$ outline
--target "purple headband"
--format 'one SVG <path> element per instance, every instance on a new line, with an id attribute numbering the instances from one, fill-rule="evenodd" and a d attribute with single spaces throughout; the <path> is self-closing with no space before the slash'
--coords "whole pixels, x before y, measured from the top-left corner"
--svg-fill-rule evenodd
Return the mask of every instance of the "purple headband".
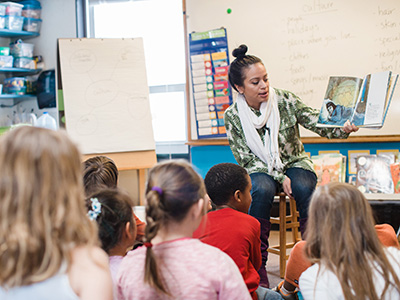
<path id="1" fill-rule="evenodd" d="M 153 186 L 151 189 L 152 191 L 156 191 L 160 196 L 164 193 L 163 192 L 162 188 L 161 188 L 157 186 Z"/>

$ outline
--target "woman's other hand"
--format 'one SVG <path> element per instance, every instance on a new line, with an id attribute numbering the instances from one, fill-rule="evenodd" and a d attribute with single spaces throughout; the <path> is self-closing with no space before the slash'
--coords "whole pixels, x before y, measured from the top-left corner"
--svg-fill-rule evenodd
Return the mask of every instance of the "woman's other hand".
<path id="1" fill-rule="evenodd" d="M 359 129 L 358 127 L 351 123 L 349 122 L 351 121 L 347 120 L 344 125 L 343 130 L 347 133 L 357 132 Z"/>
<path id="2" fill-rule="evenodd" d="M 287 195 L 291 198 L 293 198 L 291 186 L 291 181 L 289 177 L 286 177 L 282 184 L 283 191 L 284 191 L 286 195 Z"/>

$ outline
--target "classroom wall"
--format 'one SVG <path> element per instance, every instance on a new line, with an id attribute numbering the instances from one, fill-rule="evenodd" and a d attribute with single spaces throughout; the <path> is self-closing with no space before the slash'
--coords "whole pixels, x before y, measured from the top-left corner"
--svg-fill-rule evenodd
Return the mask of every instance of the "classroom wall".
<path id="1" fill-rule="evenodd" d="M 57 39 L 60 38 L 72 37 L 72 38 L 76 37 L 76 24 L 75 1 L 67 0 L 69 1 L 61 0 L 40 0 L 42 7 L 42 15 L 41 17 L 43 21 L 39 37 L 30 40 L 35 44 L 35 53 L 44 56 L 46 69 L 51 69 L 56 68 L 57 60 Z"/>

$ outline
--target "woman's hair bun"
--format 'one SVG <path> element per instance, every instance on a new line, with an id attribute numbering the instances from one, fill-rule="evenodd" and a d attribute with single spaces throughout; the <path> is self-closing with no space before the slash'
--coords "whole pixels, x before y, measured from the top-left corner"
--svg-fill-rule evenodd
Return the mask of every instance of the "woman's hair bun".
<path id="1" fill-rule="evenodd" d="M 245 45 L 243 44 L 241 45 L 237 48 L 232 51 L 232 55 L 237 58 L 241 58 L 245 56 L 248 49 L 249 48 Z"/>

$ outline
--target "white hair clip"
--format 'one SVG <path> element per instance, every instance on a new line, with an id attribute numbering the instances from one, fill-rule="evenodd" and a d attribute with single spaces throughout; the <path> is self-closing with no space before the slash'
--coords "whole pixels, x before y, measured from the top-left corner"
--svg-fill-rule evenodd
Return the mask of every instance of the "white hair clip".
<path id="1" fill-rule="evenodd" d="M 98 200 L 97 198 L 92 198 L 90 199 L 91 203 L 91 210 L 88 211 L 88 217 L 92 220 L 96 220 L 98 216 L 101 212 L 101 204 Z"/>

